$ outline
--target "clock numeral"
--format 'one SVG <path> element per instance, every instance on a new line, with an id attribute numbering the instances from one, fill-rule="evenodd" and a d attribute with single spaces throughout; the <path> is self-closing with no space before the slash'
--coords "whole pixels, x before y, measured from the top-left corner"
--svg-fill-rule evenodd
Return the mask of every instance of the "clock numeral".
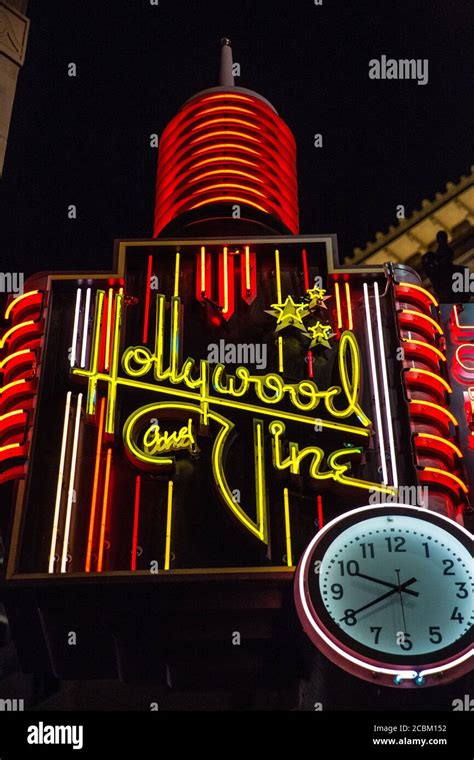
<path id="1" fill-rule="evenodd" d="M 376 557 L 375 556 L 374 545 L 373 543 L 361 543 L 360 546 L 362 551 L 362 555 L 363 559 L 372 558 Z"/>
<path id="2" fill-rule="evenodd" d="M 425 551 L 425 557 L 428 558 L 430 557 L 429 546 L 427 542 L 426 542 L 421 545 L 424 547 Z"/>
<path id="3" fill-rule="evenodd" d="M 398 632 L 396 637 L 397 643 L 403 651 L 408 651 L 412 649 L 413 645 L 411 638 L 411 634 L 404 632 Z"/>
<path id="4" fill-rule="evenodd" d="M 449 559 L 445 559 L 441 561 L 443 562 L 442 563 L 445 567 L 443 573 L 443 575 L 448 576 L 453 576 L 456 574 L 453 572 L 451 572 L 453 567 L 454 567 L 454 561 L 453 561 Z"/>
<path id="5" fill-rule="evenodd" d="M 374 633 L 374 639 L 375 637 L 374 643 L 378 645 L 380 635 L 382 628 L 383 627 L 379 627 L 371 626 L 370 629 L 371 632 Z"/>
<path id="6" fill-rule="evenodd" d="M 464 622 L 464 618 L 461 614 L 461 613 L 458 609 L 458 607 L 455 607 L 453 611 L 450 620 L 455 620 L 461 624 Z"/>
<path id="7" fill-rule="evenodd" d="M 348 574 L 354 576 L 359 574 L 359 566 L 358 562 L 354 560 L 351 560 L 346 563 L 343 561 L 337 561 L 340 568 L 340 575 L 344 577 L 345 571 L 345 565 Z"/>
<path id="8" fill-rule="evenodd" d="M 341 584 L 336 583 L 331 585 L 331 592 L 333 595 L 333 599 L 335 600 L 339 600 L 342 598 L 343 594 L 343 588 Z"/>
<path id="9" fill-rule="evenodd" d="M 468 597 L 468 592 L 466 586 L 466 582 L 455 582 L 455 586 L 459 587 L 459 591 L 455 594 L 458 598 L 463 599 Z"/>
<path id="10" fill-rule="evenodd" d="M 342 620 L 346 625 L 351 626 L 356 625 L 357 621 L 356 619 L 355 612 L 353 609 L 347 609 L 344 613 L 344 618 L 343 616 Z"/>
<path id="11" fill-rule="evenodd" d="M 434 644 L 438 644 L 442 642 L 442 637 L 439 626 L 430 626 L 429 629 L 430 639 L 429 637 L 430 642 Z"/>
<path id="12" fill-rule="evenodd" d="M 393 552 L 391 551 L 400 552 L 406 552 L 406 549 L 402 548 L 405 544 L 405 538 L 398 536 L 400 537 L 386 537 L 385 540 L 387 542 L 388 552 Z"/>

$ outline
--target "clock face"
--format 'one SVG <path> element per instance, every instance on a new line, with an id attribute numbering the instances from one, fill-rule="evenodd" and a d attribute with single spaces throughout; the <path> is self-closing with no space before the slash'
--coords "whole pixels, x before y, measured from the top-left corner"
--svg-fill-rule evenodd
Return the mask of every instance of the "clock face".
<path id="1" fill-rule="evenodd" d="M 422 670 L 423 666 L 443 661 L 469 651 L 473 647 L 474 615 L 473 605 L 474 575 L 472 552 L 472 537 L 455 523 L 425 510 L 388 504 L 384 507 L 358 509 L 330 523 L 314 540 L 303 557 L 297 577 L 306 599 L 302 609 L 295 589 L 297 605 L 305 627 L 309 617 L 315 620 L 310 636 L 317 630 L 342 646 L 345 651 L 382 665 L 401 666 Z"/>

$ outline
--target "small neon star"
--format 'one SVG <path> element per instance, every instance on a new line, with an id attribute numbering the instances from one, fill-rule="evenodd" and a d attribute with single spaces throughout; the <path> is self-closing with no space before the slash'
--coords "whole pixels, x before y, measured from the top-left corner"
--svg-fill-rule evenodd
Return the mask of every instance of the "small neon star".
<path id="1" fill-rule="evenodd" d="M 332 331 L 331 325 L 324 325 L 319 321 L 314 325 L 307 328 L 312 338 L 312 341 L 309 347 L 310 349 L 315 347 L 321 345 L 327 348 L 331 348 L 330 347 L 329 339 L 335 335 Z"/>
<path id="2" fill-rule="evenodd" d="M 296 304 L 292 297 L 288 296 L 283 304 L 272 304 L 270 309 L 265 311 L 275 317 L 278 317 L 275 332 L 278 332 L 288 327 L 293 327 L 302 331 L 307 334 L 307 330 L 303 322 L 303 318 L 307 312 L 307 304 Z"/>
<path id="3" fill-rule="evenodd" d="M 332 297 L 326 295 L 327 290 L 316 287 L 313 288 L 309 289 L 308 288 L 306 298 L 309 299 L 306 305 L 309 311 L 314 310 L 318 308 L 323 308 L 327 309 L 325 301 Z"/>

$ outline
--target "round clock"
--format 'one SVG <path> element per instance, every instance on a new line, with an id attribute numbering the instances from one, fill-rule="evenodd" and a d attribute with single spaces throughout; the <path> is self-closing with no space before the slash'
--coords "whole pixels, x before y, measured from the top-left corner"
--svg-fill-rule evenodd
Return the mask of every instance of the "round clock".
<path id="1" fill-rule="evenodd" d="M 329 659 L 355 675 L 384 685 L 413 687 L 447 683 L 473 668 L 474 658 L 474 597 L 473 535 L 451 520 L 424 509 L 398 504 L 387 505 L 360 508 L 347 513 L 327 524 L 314 538 L 302 556 L 295 577 L 295 598 L 299 617 L 308 636 Z"/>

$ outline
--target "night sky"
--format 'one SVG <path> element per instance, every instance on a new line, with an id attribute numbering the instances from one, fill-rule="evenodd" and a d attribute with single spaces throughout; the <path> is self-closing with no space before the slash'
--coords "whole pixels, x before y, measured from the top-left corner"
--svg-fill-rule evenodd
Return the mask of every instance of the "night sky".
<path id="1" fill-rule="evenodd" d="M 3 179 L 0 183 L 1 270 L 31 272 L 50 269 L 110 269 L 114 238 L 151 238 L 157 151 L 149 147 L 149 134 L 161 131 L 189 96 L 217 83 L 219 42 L 222 35 L 232 38 L 235 61 L 241 64 L 240 86 L 256 90 L 270 100 L 294 132 L 298 148 L 299 192 L 302 233 L 338 233 L 341 254 L 346 255 L 395 222 L 396 204 L 404 204 L 408 213 L 470 169 L 473 119 L 471 29 L 474 18 L 471 0 L 401 0 L 397 2 L 324 0 L 320 8 L 311 0 L 222 0 L 160 0 L 157 7 L 144 0 L 101 2 L 94 0 L 30 0 L 28 11 L 31 27 L 26 63 L 20 74 Z M 395 58 L 429 58 L 429 83 L 422 87 L 414 81 L 375 81 L 368 79 L 368 60 L 385 55 Z M 67 204 L 78 206 L 78 220 L 67 220 Z M 69 61 L 78 64 L 78 78 L 66 76 Z M 313 148 L 313 135 L 323 133 L 324 149 Z"/>

